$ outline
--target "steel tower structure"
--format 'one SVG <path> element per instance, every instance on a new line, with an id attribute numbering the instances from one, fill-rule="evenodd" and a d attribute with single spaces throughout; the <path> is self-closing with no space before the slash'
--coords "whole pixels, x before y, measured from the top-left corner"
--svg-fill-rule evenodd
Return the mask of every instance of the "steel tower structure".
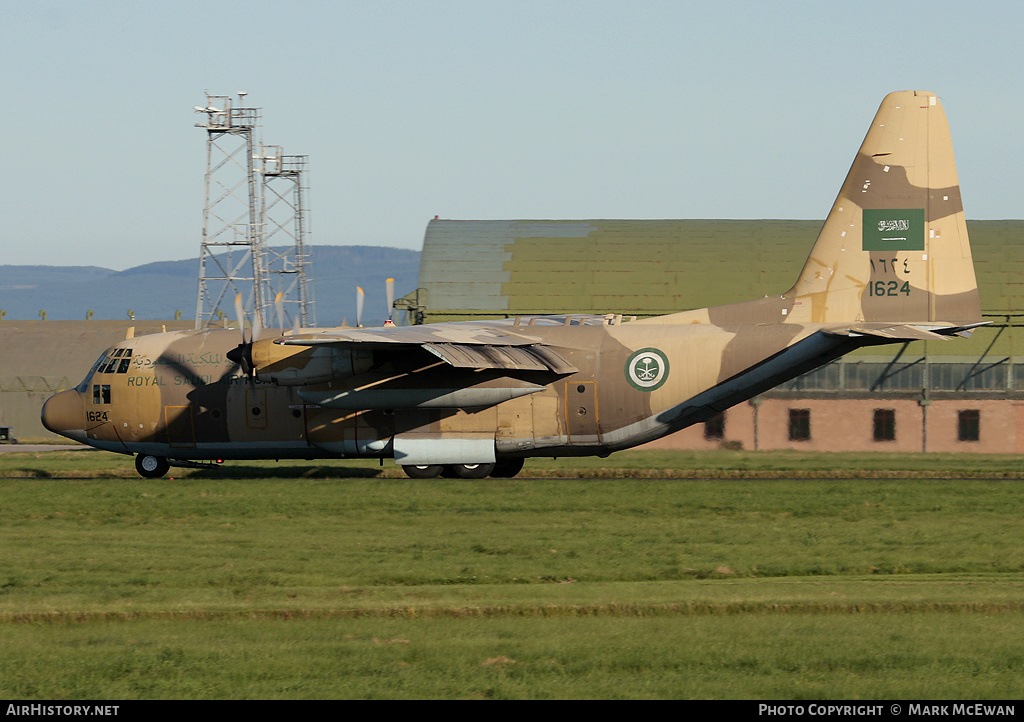
<path id="1" fill-rule="evenodd" d="M 205 178 L 205 198 L 196 312 L 196 329 L 207 328 L 216 316 L 224 316 L 224 305 L 230 312 L 236 294 L 242 293 L 246 309 L 255 309 L 258 315 L 264 304 L 259 296 L 263 289 L 260 244 L 258 199 L 253 164 L 254 132 L 260 122 L 260 108 L 233 107 L 231 97 L 207 94 L 206 107 L 194 109 L 207 115 L 206 122 L 195 124 L 207 131 L 207 166 Z M 244 100 L 244 94 L 239 93 L 239 107 Z"/>
<path id="2" fill-rule="evenodd" d="M 208 328 L 214 320 L 232 316 L 236 294 L 241 294 L 246 314 L 262 327 L 274 324 L 275 293 L 280 292 L 289 321 L 309 327 L 316 324 L 308 272 L 311 265 L 307 243 L 309 231 L 307 156 L 284 156 L 279 146 L 263 146 L 261 140 L 254 137 L 260 125 L 261 108 L 243 107 L 247 93 L 239 92 L 236 108 L 230 96 L 206 94 L 206 107 L 195 106 L 195 111 L 206 115 L 206 121 L 195 125 L 207 130 L 207 165 L 195 328 Z M 270 250 L 268 241 L 287 243 L 284 249 Z"/>
<path id="3" fill-rule="evenodd" d="M 261 190 L 261 224 L 264 259 L 262 265 L 265 288 L 260 297 L 269 305 L 264 310 L 264 318 L 270 318 L 270 305 L 279 292 L 282 296 L 286 325 L 297 323 L 303 327 L 316 326 L 315 311 L 312 295 L 311 260 L 307 244 L 310 227 L 309 210 L 308 155 L 284 155 L 280 146 L 263 146 L 257 160 L 256 172 L 262 177 Z"/>

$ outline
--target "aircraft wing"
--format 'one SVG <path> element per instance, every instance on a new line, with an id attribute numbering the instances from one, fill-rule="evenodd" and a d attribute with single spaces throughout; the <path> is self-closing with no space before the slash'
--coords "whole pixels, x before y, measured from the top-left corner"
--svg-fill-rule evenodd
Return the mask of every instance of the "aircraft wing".
<path id="1" fill-rule="evenodd" d="M 560 375 L 575 373 L 578 369 L 550 347 L 545 346 L 539 338 L 475 325 L 438 324 L 424 326 L 360 329 L 332 329 L 316 333 L 287 336 L 276 340 L 277 345 L 326 346 L 345 348 L 351 350 L 399 351 L 404 348 L 418 347 L 426 350 L 454 368 L 552 371 Z"/>
<path id="2" fill-rule="evenodd" d="M 421 345 L 425 343 L 451 343 L 481 345 L 522 346 L 540 343 L 542 339 L 477 325 L 464 325 L 457 323 L 445 323 L 417 326 L 362 328 L 335 328 L 313 333 L 303 333 L 286 336 L 276 340 L 278 344 L 312 346 L 331 344 L 357 344 L 361 347 L 401 345 Z"/>

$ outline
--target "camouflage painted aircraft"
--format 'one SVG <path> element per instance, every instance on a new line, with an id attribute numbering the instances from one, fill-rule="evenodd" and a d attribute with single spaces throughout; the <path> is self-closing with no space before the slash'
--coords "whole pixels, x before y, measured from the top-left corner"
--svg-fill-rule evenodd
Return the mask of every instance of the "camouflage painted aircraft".
<path id="1" fill-rule="evenodd" d="M 252 340 L 232 330 L 185 331 L 130 338 L 106 351 L 77 388 L 48 399 L 41 414 L 47 429 L 101 449 L 135 455 L 140 475 L 158 478 L 172 465 L 228 459 L 371 457 L 394 459 L 413 478 L 515 476 L 530 456 L 604 455 L 647 442 L 707 419 L 736 404 L 863 346 L 963 335 L 982 323 L 974 270 L 946 118 L 937 96 L 908 90 L 885 97 L 795 286 L 779 296 L 637 320 L 617 316 L 550 316 L 406 327 L 313 329 L 257 333 Z"/>

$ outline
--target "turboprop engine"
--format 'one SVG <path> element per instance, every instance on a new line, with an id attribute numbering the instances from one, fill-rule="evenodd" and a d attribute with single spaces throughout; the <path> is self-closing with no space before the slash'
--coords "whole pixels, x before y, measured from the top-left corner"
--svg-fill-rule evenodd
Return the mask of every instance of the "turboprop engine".
<path id="1" fill-rule="evenodd" d="M 285 386 L 299 386 L 323 383 L 333 380 L 363 374 L 373 366 L 373 355 L 371 351 L 350 350 L 327 345 L 308 347 L 279 345 L 268 339 L 254 342 L 249 349 L 252 366 L 252 373 L 258 380 L 273 382 Z"/>

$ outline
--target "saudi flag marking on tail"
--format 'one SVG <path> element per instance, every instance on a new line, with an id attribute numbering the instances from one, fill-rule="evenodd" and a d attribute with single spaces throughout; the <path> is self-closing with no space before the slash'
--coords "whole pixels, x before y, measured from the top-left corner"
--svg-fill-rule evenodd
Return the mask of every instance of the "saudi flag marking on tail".
<path id="1" fill-rule="evenodd" d="M 866 209 L 862 211 L 863 233 L 863 250 L 870 251 L 924 250 L 925 237 L 924 232 L 924 209 Z"/>

